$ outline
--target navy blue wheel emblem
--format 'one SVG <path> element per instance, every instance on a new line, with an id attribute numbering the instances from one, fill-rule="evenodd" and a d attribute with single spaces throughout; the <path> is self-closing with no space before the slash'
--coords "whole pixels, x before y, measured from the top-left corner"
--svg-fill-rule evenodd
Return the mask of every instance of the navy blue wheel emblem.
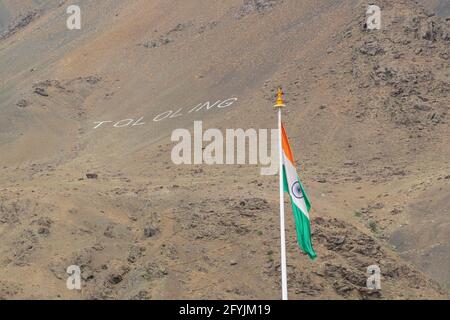
<path id="1" fill-rule="evenodd" d="M 298 181 L 296 181 L 292 186 L 291 191 L 292 189 L 292 193 L 296 199 L 301 199 L 303 198 L 303 194 L 300 185 Z"/>

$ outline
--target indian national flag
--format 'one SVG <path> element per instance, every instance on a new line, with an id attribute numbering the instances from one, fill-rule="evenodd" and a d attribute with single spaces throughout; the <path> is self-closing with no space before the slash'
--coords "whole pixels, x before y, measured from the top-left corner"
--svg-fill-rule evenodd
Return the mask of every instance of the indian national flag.
<path id="1" fill-rule="evenodd" d="M 309 212 L 311 207 L 309 199 L 305 191 L 303 186 L 298 177 L 293 156 L 285 129 L 282 123 L 282 151 L 283 170 L 284 190 L 289 193 L 295 221 L 298 243 L 300 247 L 311 259 L 315 259 L 317 256 L 312 246 L 311 239 L 310 225 Z"/>

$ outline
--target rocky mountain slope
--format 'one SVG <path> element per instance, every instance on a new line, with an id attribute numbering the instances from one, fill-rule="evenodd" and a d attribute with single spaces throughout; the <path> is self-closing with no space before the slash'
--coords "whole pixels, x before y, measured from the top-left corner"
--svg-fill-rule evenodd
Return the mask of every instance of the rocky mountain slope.
<path id="1" fill-rule="evenodd" d="M 277 125 L 272 107 L 276 87 L 283 85 L 288 105 L 283 115 L 302 179 L 312 200 L 312 237 L 319 259 L 310 262 L 297 247 L 292 216 L 287 216 L 289 290 L 291 299 L 447 299 L 450 280 L 450 210 L 447 199 L 450 192 L 449 65 L 449 24 L 444 18 L 433 15 L 413 1 L 378 1 L 382 11 L 382 31 L 368 31 L 363 28 L 367 3 L 360 1 L 230 0 L 212 3 L 206 0 L 172 1 L 81 1 L 82 30 L 67 30 L 66 23 L 68 1 L 2 1 L 0 5 L 0 271 L 0 298 L 139 299 L 218 298 L 253 299 L 276 299 L 280 297 L 279 278 L 278 184 L 276 176 L 261 176 L 258 165 L 174 165 L 171 160 L 171 131 L 177 128 L 192 129 L 194 120 L 203 120 L 203 128 L 273 128 Z M 68 291 L 66 268 L 73 264 L 82 267 L 82 291 Z M 367 266 L 379 264 L 382 276 L 381 291 L 366 290 Z M 221 101 L 238 98 L 230 107 L 187 112 L 205 101 Z M 155 117 L 170 111 L 172 116 L 154 122 Z M 434 6 L 442 11 L 442 1 Z"/>

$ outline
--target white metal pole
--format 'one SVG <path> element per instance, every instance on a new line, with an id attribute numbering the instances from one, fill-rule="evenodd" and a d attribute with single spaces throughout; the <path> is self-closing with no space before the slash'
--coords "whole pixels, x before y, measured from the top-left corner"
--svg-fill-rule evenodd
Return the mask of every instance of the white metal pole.
<path id="1" fill-rule="evenodd" d="M 285 235 L 285 225 L 284 202 L 284 189 L 283 178 L 282 143 L 282 136 L 281 113 L 281 108 L 278 108 L 278 117 L 279 139 L 279 181 L 280 203 L 280 230 L 281 252 L 281 268 L 282 300 L 288 300 L 287 281 L 286 254 Z"/>

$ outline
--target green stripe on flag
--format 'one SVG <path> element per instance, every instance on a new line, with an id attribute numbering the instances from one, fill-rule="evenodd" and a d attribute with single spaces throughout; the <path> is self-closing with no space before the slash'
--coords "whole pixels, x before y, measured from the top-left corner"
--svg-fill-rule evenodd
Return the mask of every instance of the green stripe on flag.
<path id="1" fill-rule="evenodd" d="M 310 223 L 308 218 L 295 204 L 289 191 L 289 190 L 285 168 L 283 164 L 283 179 L 284 191 L 289 193 L 292 208 L 296 227 L 297 238 L 299 246 L 303 252 L 305 252 L 313 261 L 317 256 L 312 246 L 311 238 Z M 298 179 L 304 198 L 308 212 L 310 209 L 310 202 L 304 189 L 299 179 Z"/>

